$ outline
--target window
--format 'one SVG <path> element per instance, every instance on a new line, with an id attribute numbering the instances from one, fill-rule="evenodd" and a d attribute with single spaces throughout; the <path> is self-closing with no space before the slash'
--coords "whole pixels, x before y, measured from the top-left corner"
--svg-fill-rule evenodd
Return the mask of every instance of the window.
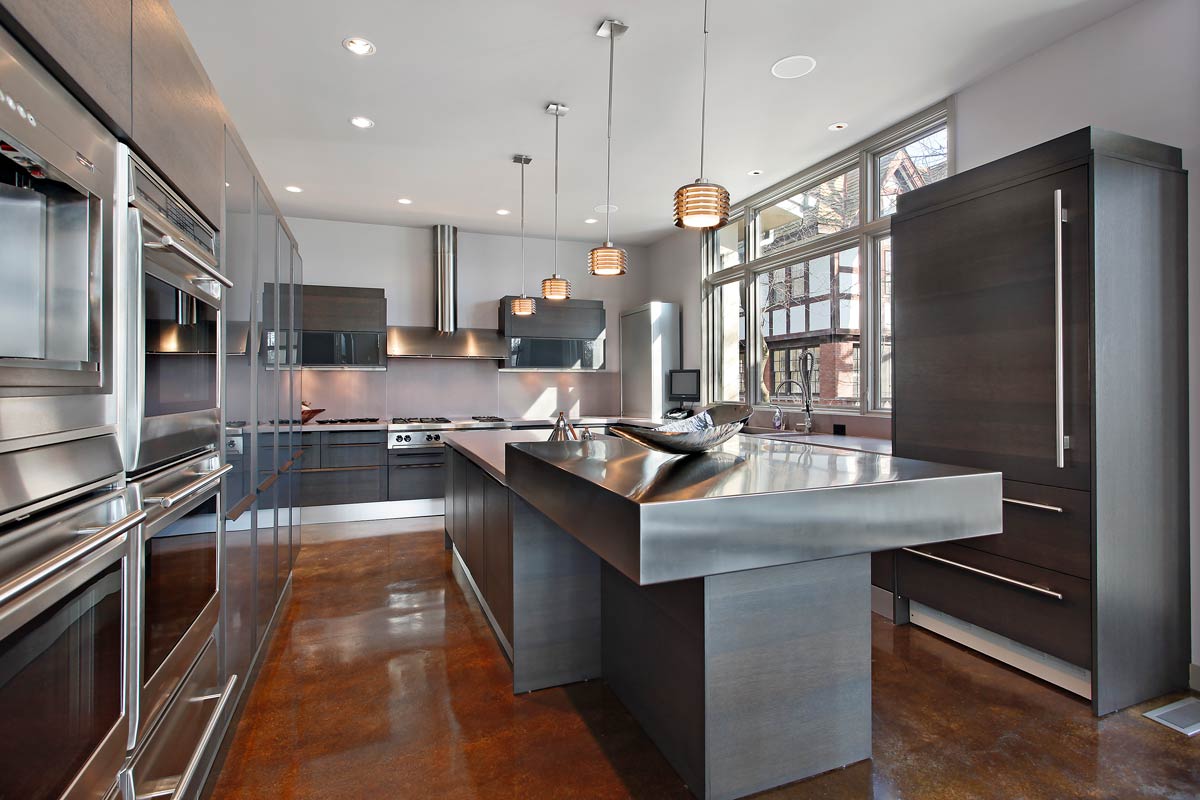
<path id="1" fill-rule="evenodd" d="M 762 257 L 822 236 L 856 227 L 859 223 L 860 189 L 859 169 L 855 168 L 775 202 L 758 213 L 758 256 Z"/>
<path id="2" fill-rule="evenodd" d="M 890 225 L 900 195 L 945 178 L 952 170 L 947 104 L 940 104 L 733 207 L 731 222 L 709 238 L 706 286 L 708 396 L 713 399 L 786 405 L 803 403 L 802 382 L 807 356 L 811 356 L 811 388 L 814 407 L 851 413 L 890 413 L 892 406 L 892 260 Z"/>
<path id="3" fill-rule="evenodd" d="M 948 145 L 947 128 L 944 126 L 876 157 L 877 214 L 881 217 L 893 214 L 896 209 L 896 199 L 899 195 L 945 178 L 948 173 Z"/>

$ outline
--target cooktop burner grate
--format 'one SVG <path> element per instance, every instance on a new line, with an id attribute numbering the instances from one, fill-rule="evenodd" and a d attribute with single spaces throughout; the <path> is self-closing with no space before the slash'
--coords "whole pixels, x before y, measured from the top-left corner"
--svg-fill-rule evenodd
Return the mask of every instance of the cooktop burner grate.
<path id="1" fill-rule="evenodd" d="M 379 422 L 379 418 L 334 418 L 330 419 L 319 419 L 314 422 L 319 425 L 355 424 L 374 424 Z"/>
<path id="2" fill-rule="evenodd" d="M 409 418 L 403 417 L 393 417 L 392 424 L 400 425 L 405 424 L 451 424 L 450 419 L 443 417 L 413 417 Z"/>

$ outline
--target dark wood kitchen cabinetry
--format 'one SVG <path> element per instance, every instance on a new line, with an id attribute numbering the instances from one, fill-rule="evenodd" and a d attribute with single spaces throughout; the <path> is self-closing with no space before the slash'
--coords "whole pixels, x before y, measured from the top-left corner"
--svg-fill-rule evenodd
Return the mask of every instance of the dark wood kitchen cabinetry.
<path id="1" fill-rule="evenodd" d="M 537 314 L 530 316 L 516 316 L 508 312 L 513 296 L 506 296 L 500 300 L 498 329 L 506 337 L 523 337 L 547 339 L 595 339 L 606 329 L 606 318 L 603 302 L 598 300 L 575 299 L 558 301 L 538 301 Z"/>
<path id="2" fill-rule="evenodd" d="M 219 168 L 223 155 L 224 121 L 223 107 L 168 0 L 132 0 L 132 140 L 162 176 L 169 181 L 216 227 L 221 228 L 222 174 Z"/>
<path id="3" fill-rule="evenodd" d="M 386 302 L 384 289 L 312 285 L 305 285 L 304 290 L 303 306 L 304 310 L 304 331 L 328 331 L 332 332 L 363 331 L 386 332 Z"/>
<path id="4" fill-rule="evenodd" d="M 0 5 L 0 22 L 95 114 L 117 133 L 128 136 L 132 128 L 131 0 L 4 0 Z"/>
<path id="5" fill-rule="evenodd" d="M 894 455 L 1002 471 L 1005 477 L 1003 534 L 896 554 L 897 593 L 1091 671 L 1092 706 L 1100 715 L 1187 686 L 1188 588 L 1186 179 L 1179 149 L 1088 128 L 901 196 L 891 225 L 894 271 Z"/>
<path id="6" fill-rule="evenodd" d="M 444 494 L 444 489 L 446 468 L 444 447 L 389 451 L 387 460 L 388 468 L 388 499 L 393 501 L 442 498 Z"/>

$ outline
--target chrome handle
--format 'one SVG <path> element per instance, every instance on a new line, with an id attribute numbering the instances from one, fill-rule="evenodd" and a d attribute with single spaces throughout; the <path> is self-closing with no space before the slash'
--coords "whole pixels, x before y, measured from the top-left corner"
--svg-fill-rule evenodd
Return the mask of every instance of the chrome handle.
<path id="1" fill-rule="evenodd" d="M 206 724 L 199 743 L 193 752 L 172 794 L 171 799 L 189 797 L 188 793 L 196 776 L 206 748 L 217 728 L 228 704 L 233 695 L 233 690 L 239 677 L 235 674 L 230 677 L 212 714 Z"/>
<path id="2" fill-rule="evenodd" d="M 1029 501 L 1019 500 L 1005 497 L 1001 499 L 1004 503 L 1038 509 L 1058 513 L 1064 513 L 1064 509 L 1060 507 L 1044 504 Z"/>
<path id="3" fill-rule="evenodd" d="M 900 548 L 905 552 L 954 567 L 1014 586 L 1062 601 L 1065 597 L 1060 593 L 1050 589 L 1021 581 L 964 564 L 911 548 Z"/>
<path id="4" fill-rule="evenodd" d="M 71 563 L 99 549 L 141 523 L 146 519 L 146 512 L 140 509 L 101 529 L 84 540 L 0 586 L 0 604 L 4 604 L 32 586 L 45 580 Z"/>
<path id="5" fill-rule="evenodd" d="M 208 279 L 213 280 L 228 288 L 232 288 L 234 284 L 232 280 L 215 269 L 169 234 L 163 234 L 158 241 L 145 242 L 143 246 L 152 249 L 168 249 L 186 258 L 204 273 Z"/>
<path id="6" fill-rule="evenodd" d="M 127 353 L 131 367 L 126 385 L 128 413 L 124 416 L 126 445 L 129 452 L 125 453 L 126 468 L 132 470 L 139 463 L 142 438 L 142 427 L 145 416 L 145 361 L 146 357 L 145 294 L 145 277 L 143 256 L 142 213 L 138 208 L 131 208 L 129 214 L 129 225 L 132 232 L 131 257 L 133 263 L 130 277 L 132 293 L 128 298 L 132 305 L 133 339 L 132 350 Z"/>
<path id="7" fill-rule="evenodd" d="M 1054 189 L 1054 274 L 1055 310 L 1055 402 L 1056 468 L 1065 469 L 1065 454 L 1068 444 L 1065 433 L 1064 317 L 1063 308 L 1063 224 L 1065 216 L 1061 189 Z"/>
<path id="8" fill-rule="evenodd" d="M 165 509 L 169 509 L 178 504 L 192 495 L 199 492 L 215 483 L 235 467 L 231 464 L 227 464 L 205 475 L 177 491 L 167 495 L 146 497 L 144 502 L 148 504 L 155 504 Z"/>

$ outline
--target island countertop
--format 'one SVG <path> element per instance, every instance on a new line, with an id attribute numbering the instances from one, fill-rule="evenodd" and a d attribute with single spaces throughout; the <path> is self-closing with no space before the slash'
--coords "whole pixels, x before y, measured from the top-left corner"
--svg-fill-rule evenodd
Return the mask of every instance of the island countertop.
<path id="1" fill-rule="evenodd" d="M 488 430 L 447 432 L 442 435 L 442 439 L 446 446 L 452 447 L 474 462 L 500 483 L 506 485 L 505 476 L 505 446 L 510 443 L 523 443 L 546 442 L 549 434 L 545 429 L 531 430 L 518 430 L 494 429 Z"/>
<path id="2" fill-rule="evenodd" d="M 1001 474 L 864 452 L 741 435 L 702 455 L 678 456 L 651 450 L 628 440 L 610 437 L 568 442 L 515 442 L 505 449 L 504 482 L 513 491 L 639 585 L 994 534 L 1002 531 Z"/>

